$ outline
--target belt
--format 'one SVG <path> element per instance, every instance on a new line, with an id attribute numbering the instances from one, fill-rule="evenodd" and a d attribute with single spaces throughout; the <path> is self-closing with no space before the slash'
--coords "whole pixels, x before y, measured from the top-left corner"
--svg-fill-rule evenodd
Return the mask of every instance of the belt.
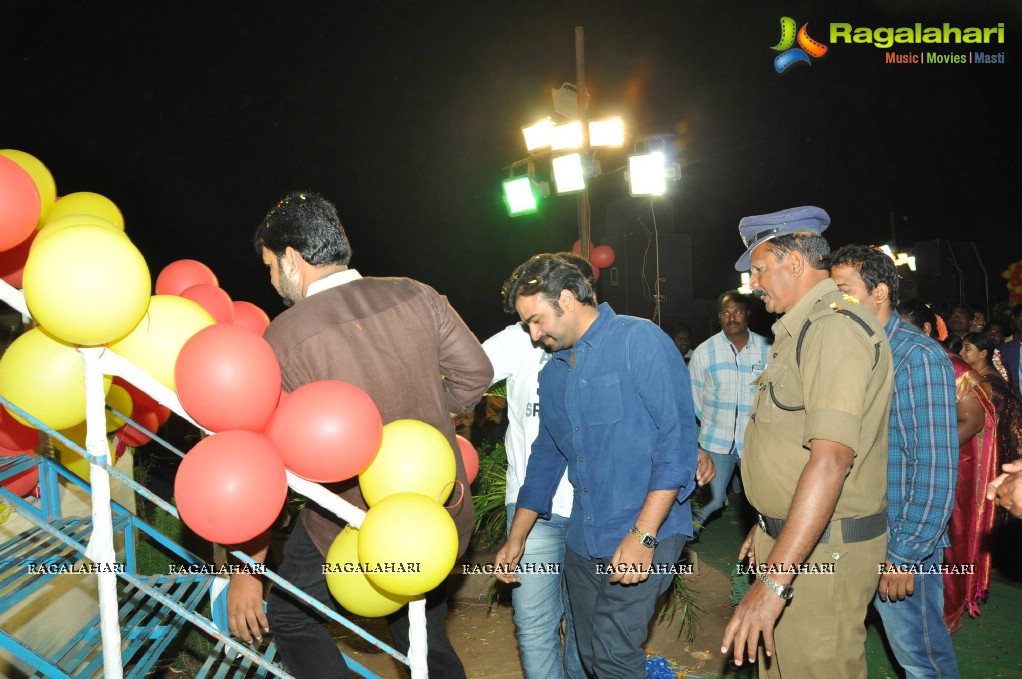
<path id="1" fill-rule="evenodd" d="M 874 515 L 858 518 L 847 518 L 829 522 L 818 542 L 825 543 L 829 541 L 832 525 L 839 521 L 841 525 L 841 535 L 844 542 L 849 543 L 861 542 L 875 538 L 885 533 L 887 529 L 887 516 L 886 512 Z M 759 527 L 772 538 L 777 539 L 783 528 L 786 520 L 770 518 L 759 514 L 758 521 Z"/>

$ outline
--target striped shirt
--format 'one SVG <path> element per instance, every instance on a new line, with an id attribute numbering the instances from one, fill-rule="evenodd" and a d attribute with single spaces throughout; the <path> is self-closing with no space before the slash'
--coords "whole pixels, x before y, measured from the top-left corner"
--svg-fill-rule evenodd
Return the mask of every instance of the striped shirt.
<path id="1" fill-rule="evenodd" d="M 935 341 L 911 325 L 902 321 L 896 312 L 884 326 L 891 348 L 894 367 L 894 390 L 889 427 L 887 512 L 890 534 L 886 558 L 896 565 L 919 564 L 932 555 L 936 549 L 948 546 L 947 529 L 954 505 L 958 458 L 957 419 L 954 369 L 944 349 Z"/>
<path id="2" fill-rule="evenodd" d="M 755 380 L 765 367 L 768 359 L 769 345 L 765 337 L 750 331 L 746 345 L 740 352 L 722 331 L 711 337 L 696 348 L 688 367 L 691 381 L 696 416 L 700 424 L 698 440 L 701 450 L 726 455 L 734 449 L 740 457 L 746 427 L 748 423 L 756 390 Z"/>

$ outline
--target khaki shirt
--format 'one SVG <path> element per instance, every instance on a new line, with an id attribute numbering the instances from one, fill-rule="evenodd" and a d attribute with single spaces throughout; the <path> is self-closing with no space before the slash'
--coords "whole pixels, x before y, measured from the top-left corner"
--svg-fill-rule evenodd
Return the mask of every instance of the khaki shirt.
<path id="1" fill-rule="evenodd" d="M 786 520 L 798 481 L 809 458 L 810 443 L 814 438 L 836 442 L 851 448 L 855 456 L 851 470 L 844 484 L 831 520 L 872 516 L 886 510 L 888 423 L 892 397 L 893 371 L 890 348 L 882 325 L 875 316 L 841 292 L 830 278 L 817 284 L 772 326 L 775 337 L 767 367 L 756 382 L 758 388 L 745 437 L 742 476 L 750 502 L 762 515 Z M 811 323 L 800 344 L 799 338 L 807 321 Z"/>

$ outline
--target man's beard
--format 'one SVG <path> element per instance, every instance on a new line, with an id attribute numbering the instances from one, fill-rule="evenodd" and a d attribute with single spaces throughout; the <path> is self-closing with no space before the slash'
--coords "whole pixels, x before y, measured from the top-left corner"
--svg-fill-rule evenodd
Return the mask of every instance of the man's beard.
<path id="1" fill-rule="evenodd" d="M 285 307 L 290 307 L 297 302 L 301 300 L 303 296 L 300 284 L 287 278 L 280 278 L 280 294 Z"/>

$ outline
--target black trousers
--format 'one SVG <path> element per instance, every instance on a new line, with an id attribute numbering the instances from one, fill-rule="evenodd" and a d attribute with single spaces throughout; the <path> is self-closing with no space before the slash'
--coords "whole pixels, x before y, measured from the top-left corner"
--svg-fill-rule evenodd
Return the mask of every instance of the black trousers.
<path id="1" fill-rule="evenodd" d="M 267 597 L 269 623 L 285 667 L 298 679 L 346 679 L 349 675 L 336 643 L 323 626 L 325 617 L 277 586 L 272 586 Z M 343 610 L 330 594 L 322 570 L 324 559 L 299 520 L 295 524 L 291 534 L 284 546 L 284 559 L 277 573 L 317 600 L 343 614 Z M 426 613 L 429 673 L 431 677 L 465 679 L 463 666 L 448 638 L 444 625 L 447 610 L 446 581 L 426 594 Z M 409 629 L 408 606 L 387 617 L 394 648 L 407 655 Z"/>

